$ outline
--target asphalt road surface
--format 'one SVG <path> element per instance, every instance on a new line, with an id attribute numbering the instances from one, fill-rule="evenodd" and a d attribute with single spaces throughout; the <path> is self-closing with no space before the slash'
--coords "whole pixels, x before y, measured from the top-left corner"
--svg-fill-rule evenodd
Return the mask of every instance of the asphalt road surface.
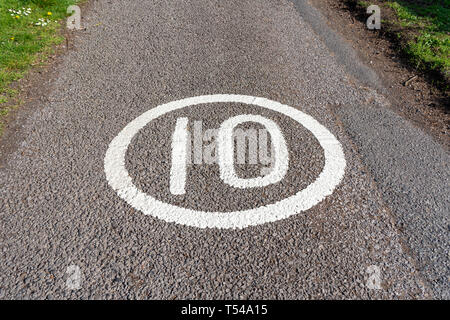
<path id="1" fill-rule="evenodd" d="M 0 298 L 127 298 L 150 299 L 212 298 L 261 299 L 355 298 L 372 299 L 449 298 L 449 153 L 429 136 L 390 110 L 383 88 L 374 71 L 365 66 L 306 1 L 268 0 L 207 0 L 179 1 L 97 0 L 82 15 L 84 31 L 77 31 L 74 48 L 66 54 L 51 85 L 51 93 L 35 104 L 33 113 L 23 122 L 24 139 L 15 151 L 3 155 L 6 164 L 0 169 Z M 261 137 L 266 132 L 269 165 L 261 160 L 262 141 L 258 140 L 257 150 L 244 151 L 245 163 L 237 163 L 238 147 L 233 145 L 232 135 L 238 130 Z M 258 163 L 249 163 L 251 157 L 258 153 Z"/>

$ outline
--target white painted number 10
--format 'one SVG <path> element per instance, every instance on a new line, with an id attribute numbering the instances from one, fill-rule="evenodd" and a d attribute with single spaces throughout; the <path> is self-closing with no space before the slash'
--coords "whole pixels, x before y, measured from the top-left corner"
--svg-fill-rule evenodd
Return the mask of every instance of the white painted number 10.
<path id="1" fill-rule="evenodd" d="M 174 222 L 182 225 L 202 228 L 239 229 L 280 220 L 309 209 L 331 194 L 344 176 L 346 163 L 342 148 L 336 137 L 315 119 L 295 108 L 265 98 L 230 94 L 217 94 L 182 99 L 157 106 L 148 110 L 126 125 L 111 142 L 105 156 L 104 167 L 107 181 L 114 191 L 124 200 L 138 211 L 168 222 Z M 276 112 L 292 119 L 309 131 L 317 140 L 322 150 L 325 160 L 322 171 L 313 182 L 293 195 L 273 203 L 243 210 L 226 212 L 190 209 L 161 201 L 137 188 L 129 174 L 126 165 L 127 150 L 133 139 L 147 124 L 170 112 L 197 105 L 202 105 L 207 108 L 216 108 L 216 103 L 233 103 L 246 104 Z M 288 151 L 285 140 L 278 127 L 273 121 L 258 115 L 239 115 L 223 121 L 216 135 L 217 162 L 220 168 L 220 177 L 224 183 L 237 188 L 248 188 L 268 185 L 279 181 L 286 175 L 289 163 Z M 243 122 L 255 122 L 265 127 L 271 137 L 272 145 L 270 170 L 263 172 L 264 176 L 250 179 L 242 179 L 237 176 L 234 167 L 234 144 L 233 129 Z M 172 138 L 172 164 L 170 174 L 170 193 L 175 194 L 184 194 L 186 181 L 189 139 L 187 118 L 178 118 Z"/>
<path id="2" fill-rule="evenodd" d="M 223 122 L 219 129 L 217 139 L 218 162 L 220 170 L 220 177 L 224 183 L 236 188 L 247 188 L 262 187 L 279 182 L 286 174 L 288 169 L 289 161 L 288 149 L 284 138 L 277 124 L 271 120 L 262 116 L 245 114 L 232 117 Z M 275 162 L 270 173 L 262 177 L 248 178 L 246 179 L 238 177 L 235 171 L 234 164 L 234 147 L 233 130 L 239 125 L 247 122 L 254 122 L 263 125 L 270 135 L 275 154 Z M 188 125 L 188 118 L 177 118 L 174 134 L 172 138 L 172 162 L 170 174 L 170 192 L 175 195 L 180 195 L 185 194 L 185 190 L 187 171 L 187 157 L 189 140 Z"/>

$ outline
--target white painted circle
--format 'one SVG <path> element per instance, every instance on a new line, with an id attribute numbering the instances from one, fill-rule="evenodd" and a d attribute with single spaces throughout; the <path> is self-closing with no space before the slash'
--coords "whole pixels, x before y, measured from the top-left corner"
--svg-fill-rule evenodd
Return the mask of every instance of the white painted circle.
<path id="1" fill-rule="evenodd" d="M 146 112 L 129 123 L 111 142 L 105 156 L 104 163 L 104 168 L 109 185 L 116 191 L 118 195 L 135 209 L 163 220 L 200 228 L 243 228 L 280 220 L 309 209 L 317 204 L 333 192 L 344 176 L 346 163 L 341 145 L 334 135 L 312 117 L 287 105 L 264 98 L 240 95 L 220 94 L 193 97 L 175 101 L 158 106 Z M 215 212 L 199 211 L 180 207 L 160 201 L 137 189 L 127 171 L 125 165 L 125 158 L 126 152 L 134 136 L 151 121 L 169 112 L 190 106 L 207 103 L 240 103 L 254 105 L 269 109 L 287 116 L 298 122 L 315 136 L 324 151 L 325 163 L 324 168 L 315 181 L 294 195 L 274 203 L 252 209 L 230 212 Z"/>

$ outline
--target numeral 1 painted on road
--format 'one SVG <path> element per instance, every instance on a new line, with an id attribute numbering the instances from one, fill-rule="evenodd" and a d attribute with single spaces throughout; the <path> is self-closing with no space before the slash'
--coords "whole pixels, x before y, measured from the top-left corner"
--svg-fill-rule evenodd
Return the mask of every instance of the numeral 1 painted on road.
<path id="1" fill-rule="evenodd" d="M 178 118 L 176 124 L 175 130 L 172 139 L 172 164 L 170 174 L 170 192 L 175 195 L 181 195 L 185 193 L 185 188 L 187 169 L 187 144 L 191 142 L 188 139 L 188 133 L 187 129 L 188 119 L 186 118 Z"/>
<path id="2" fill-rule="evenodd" d="M 220 172 L 220 176 L 224 183 L 236 188 L 247 188 L 262 187 L 279 182 L 287 173 L 289 161 L 288 149 L 284 138 L 277 124 L 271 120 L 262 116 L 245 114 L 232 117 L 223 122 L 219 129 L 217 143 L 218 156 Z M 249 178 L 245 179 L 239 178 L 235 171 L 234 164 L 234 144 L 233 131 L 238 125 L 247 122 L 255 122 L 263 125 L 270 134 L 275 153 L 275 163 L 270 173 L 263 177 Z M 187 129 L 188 119 L 183 117 L 177 119 L 174 133 L 172 137 L 172 162 L 170 174 L 170 192 L 175 195 L 180 195 L 185 194 L 185 189 L 187 170 L 187 155 L 188 149 L 187 144 L 190 143 Z"/>

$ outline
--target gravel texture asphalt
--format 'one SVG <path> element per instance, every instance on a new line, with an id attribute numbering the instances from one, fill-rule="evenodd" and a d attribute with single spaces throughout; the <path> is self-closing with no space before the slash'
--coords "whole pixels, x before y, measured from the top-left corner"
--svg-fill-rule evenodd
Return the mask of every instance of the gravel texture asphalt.
<path id="1" fill-rule="evenodd" d="M 304 1 L 204 0 L 183 1 L 91 0 L 89 10 L 82 13 L 85 30 L 76 32 L 75 48 L 66 54 L 51 85 L 52 89 L 23 124 L 24 140 L 15 151 L 7 155 L 5 165 L 0 170 L 0 297 L 25 299 L 48 298 L 121 298 L 154 299 L 209 298 L 263 299 L 352 298 L 374 299 L 449 298 L 449 154 L 439 144 L 391 111 L 373 71 L 346 57 L 349 49 L 341 49 L 338 38 L 320 18 L 319 14 Z M 166 221 L 143 213 L 124 201 L 107 182 L 104 160 L 111 141 L 132 121 L 142 114 L 160 105 L 185 98 L 212 94 L 230 94 L 263 97 L 290 106 L 311 116 L 330 131 L 341 144 L 346 160 L 345 176 L 332 193 L 314 207 L 277 221 L 238 229 L 199 228 Z M 272 204 L 294 195 L 317 179 L 324 166 L 324 152 L 315 136 L 287 115 L 246 104 L 224 102 L 189 106 L 163 115 L 144 126 L 133 139 L 125 155 L 125 166 L 136 187 L 159 201 L 187 209 L 224 212 L 245 210 Z M 260 114 L 277 123 L 288 145 L 289 167 L 284 179 L 265 188 L 237 189 L 223 183 L 217 164 L 190 165 L 188 169 L 185 195 L 175 196 L 169 192 L 172 138 L 177 118 L 188 117 L 190 132 L 195 121 L 201 121 L 205 129 L 217 129 L 224 120 L 240 114 Z M 81 273 L 80 289 L 71 291 L 67 284 L 72 274 L 66 268 L 77 265 Z M 262 166 L 237 165 L 236 172 L 244 178 L 257 176 Z M 380 271 L 378 289 L 373 286 L 374 268 Z M 248 123 L 243 127 L 261 129 L 258 125 Z M 369 76 L 359 74 L 366 69 L 371 71 Z"/>

